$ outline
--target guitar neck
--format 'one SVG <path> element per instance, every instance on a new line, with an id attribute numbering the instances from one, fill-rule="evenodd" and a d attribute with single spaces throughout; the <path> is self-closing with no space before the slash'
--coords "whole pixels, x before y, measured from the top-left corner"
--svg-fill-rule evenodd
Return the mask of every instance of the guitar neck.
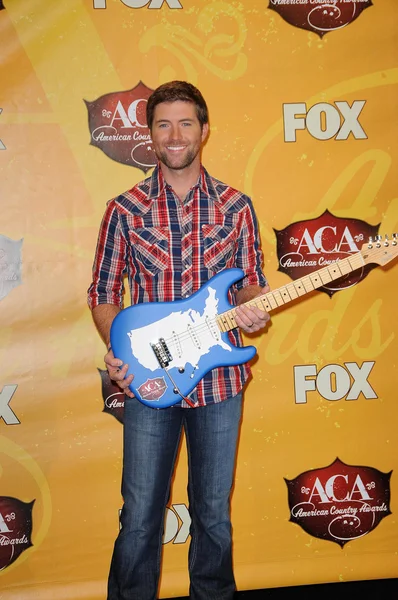
<path id="1" fill-rule="evenodd" d="M 344 259 L 340 260 L 320 269 L 275 290 L 268 292 L 249 301 L 243 304 L 250 307 L 254 306 L 269 313 L 276 308 L 283 306 L 332 281 L 336 280 L 349 273 L 365 265 L 362 253 L 359 252 Z M 237 326 L 235 319 L 236 308 L 232 308 L 227 311 L 218 315 L 217 320 L 218 327 L 222 332 L 226 332 L 236 328 Z"/>

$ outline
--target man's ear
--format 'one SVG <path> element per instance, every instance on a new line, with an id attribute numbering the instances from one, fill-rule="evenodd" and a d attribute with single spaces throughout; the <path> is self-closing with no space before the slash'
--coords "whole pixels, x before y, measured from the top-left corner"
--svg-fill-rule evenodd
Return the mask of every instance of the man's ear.
<path id="1" fill-rule="evenodd" d="M 202 133 L 201 138 L 202 142 L 204 142 L 208 135 L 209 131 L 209 124 L 207 123 L 205 123 L 202 128 Z"/>

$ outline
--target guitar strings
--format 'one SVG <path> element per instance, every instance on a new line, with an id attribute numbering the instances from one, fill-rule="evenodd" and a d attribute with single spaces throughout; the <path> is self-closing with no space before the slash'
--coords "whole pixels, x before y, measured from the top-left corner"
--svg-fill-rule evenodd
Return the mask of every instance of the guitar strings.
<path id="1" fill-rule="evenodd" d="M 206 323 L 202 323 L 198 325 L 191 326 L 191 330 L 193 335 L 197 335 L 199 336 L 205 333 L 209 333 L 213 338 L 214 336 L 211 330 L 210 326 L 216 327 L 217 331 L 221 336 L 221 331 L 218 327 L 216 318 L 210 318 Z M 192 336 L 188 329 L 180 333 L 174 332 L 174 336 L 164 340 L 168 344 L 175 344 L 175 336 L 178 342 L 183 342 L 187 340 L 192 340 Z"/>

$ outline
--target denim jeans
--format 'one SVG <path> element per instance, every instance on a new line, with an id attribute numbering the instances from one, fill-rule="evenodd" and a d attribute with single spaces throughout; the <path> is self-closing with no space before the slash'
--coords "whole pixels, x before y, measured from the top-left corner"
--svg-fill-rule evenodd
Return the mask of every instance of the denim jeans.
<path id="1" fill-rule="evenodd" d="M 164 519 L 180 437 L 184 427 L 186 437 L 189 469 L 188 478 L 189 511 L 191 518 L 189 558 L 190 600 L 232 600 L 236 588 L 232 565 L 232 547 L 230 513 L 230 497 L 234 474 L 237 441 L 241 414 L 242 393 L 223 402 L 193 409 L 174 406 L 158 410 L 126 397 L 124 413 L 124 447 L 122 489 L 124 503 L 121 515 L 121 528 L 115 543 L 108 583 L 108 600 L 156 600 L 158 589 Z"/>

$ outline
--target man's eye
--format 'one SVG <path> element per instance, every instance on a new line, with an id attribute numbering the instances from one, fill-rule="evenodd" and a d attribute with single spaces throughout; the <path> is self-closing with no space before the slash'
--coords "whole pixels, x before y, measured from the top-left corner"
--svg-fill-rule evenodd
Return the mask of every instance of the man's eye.
<path id="1" fill-rule="evenodd" d="M 191 125 L 191 123 L 189 122 L 183 122 L 182 125 L 184 127 L 190 127 Z"/>

